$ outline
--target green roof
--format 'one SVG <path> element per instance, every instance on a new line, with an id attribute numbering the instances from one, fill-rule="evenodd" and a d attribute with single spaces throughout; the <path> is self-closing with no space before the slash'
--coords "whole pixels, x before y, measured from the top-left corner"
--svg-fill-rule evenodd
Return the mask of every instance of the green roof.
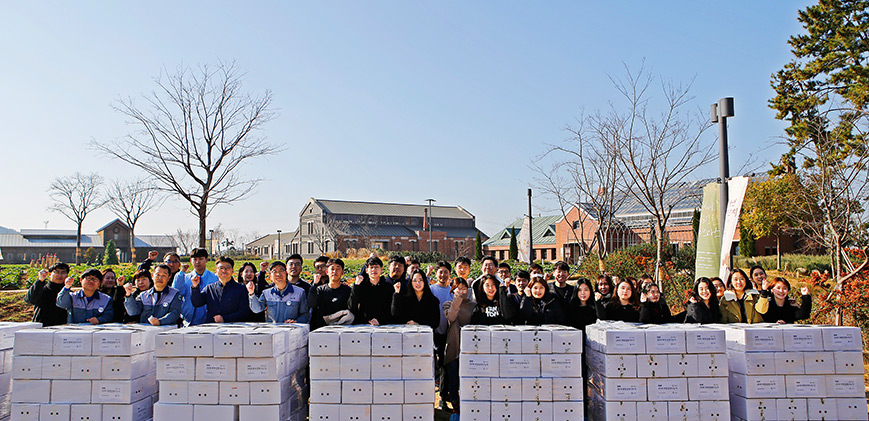
<path id="1" fill-rule="evenodd" d="M 552 216 L 546 216 L 536 217 L 532 219 L 532 241 L 534 245 L 556 245 L 556 223 L 564 217 L 560 215 L 554 215 Z M 524 217 L 516 220 L 498 232 L 481 245 L 489 247 L 509 246 L 510 240 L 510 230 L 516 228 L 517 240 L 521 237 L 521 231 L 524 220 Z"/>

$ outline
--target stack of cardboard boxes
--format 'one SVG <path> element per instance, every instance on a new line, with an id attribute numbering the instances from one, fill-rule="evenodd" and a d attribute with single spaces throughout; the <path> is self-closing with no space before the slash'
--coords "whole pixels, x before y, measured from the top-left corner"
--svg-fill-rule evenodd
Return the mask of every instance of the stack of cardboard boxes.
<path id="1" fill-rule="evenodd" d="M 582 332 L 576 329 L 562 326 L 481 326 L 469 325 L 462 329 L 460 364 L 460 402 L 462 420 L 486 420 L 518 419 L 530 421 L 566 421 L 583 419 Z"/>
<path id="2" fill-rule="evenodd" d="M 11 410 L 11 385 L 14 336 L 16 331 L 24 329 L 32 329 L 41 327 L 41 323 L 29 322 L 0 322 L 0 421 L 5 421 L 10 418 Z"/>
<path id="3" fill-rule="evenodd" d="M 380 421 L 395 421 L 402 420 L 415 421 L 432 420 L 434 415 L 433 333 L 430 327 L 415 325 L 391 325 L 387 326 L 355 326 L 349 327 L 327 326 L 311 333 L 309 342 L 311 390 L 310 419 L 321 421 L 349 420 Z"/>
<path id="4" fill-rule="evenodd" d="M 864 372 L 861 330 L 856 327 L 805 325 L 752 324 L 717 325 L 726 332 L 728 357 L 730 365 L 730 403 L 734 419 L 746 420 L 763 419 L 794 420 L 798 419 L 867 420 L 867 402 L 865 397 Z"/>
<path id="5" fill-rule="evenodd" d="M 240 324 L 202 325 L 157 334 L 156 359 L 156 377 L 159 382 L 160 398 L 154 409 L 154 421 L 227 421 L 302 420 L 306 418 L 307 387 L 306 380 L 308 326 L 303 324 Z"/>
<path id="6" fill-rule="evenodd" d="M 166 329 L 158 327 L 139 325 L 108 324 L 95 326 L 85 325 L 66 325 L 40 329 L 26 329 L 15 332 L 12 367 L 12 420 L 72 420 L 79 421 L 94 420 L 143 421 L 152 418 L 152 408 L 157 392 L 154 353 L 156 335 Z"/>
<path id="7" fill-rule="evenodd" d="M 728 402 L 728 367 L 724 331 L 694 325 L 643 325 L 601 321 L 587 327 L 586 357 L 589 373 L 589 420 L 708 420 L 717 421 L 730 420 L 730 410 Z"/>

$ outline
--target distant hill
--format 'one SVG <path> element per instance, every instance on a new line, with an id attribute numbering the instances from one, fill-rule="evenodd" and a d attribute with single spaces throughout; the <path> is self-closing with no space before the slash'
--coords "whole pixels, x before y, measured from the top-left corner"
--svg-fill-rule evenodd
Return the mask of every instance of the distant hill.
<path id="1" fill-rule="evenodd" d="M 15 234 L 19 232 L 13 229 L 0 226 L 0 234 Z"/>

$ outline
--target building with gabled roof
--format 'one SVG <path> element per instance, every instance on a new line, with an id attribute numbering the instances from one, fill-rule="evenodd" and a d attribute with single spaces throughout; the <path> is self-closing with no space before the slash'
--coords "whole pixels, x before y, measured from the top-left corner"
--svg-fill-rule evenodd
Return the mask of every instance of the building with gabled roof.
<path id="1" fill-rule="evenodd" d="M 560 214 L 550 216 L 540 216 L 532 218 L 531 232 L 535 259 L 552 260 L 556 260 L 558 246 L 556 229 L 558 222 L 563 218 Z M 507 259 L 509 255 L 509 246 L 512 233 L 515 232 L 517 243 L 521 237 L 524 220 L 526 218 L 519 218 L 495 234 L 483 243 L 484 250 L 497 259 L 502 260 Z"/>

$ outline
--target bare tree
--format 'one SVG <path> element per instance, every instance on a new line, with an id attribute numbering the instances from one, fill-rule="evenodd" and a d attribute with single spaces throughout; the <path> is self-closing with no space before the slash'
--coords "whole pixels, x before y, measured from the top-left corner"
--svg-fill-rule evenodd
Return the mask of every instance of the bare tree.
<path id="1" fill-rule="evenodd" d="M 48 191 L 55 203 L 48 210 L 61 213 L 76 224 L 77 228 L 75 259 L 76 264 L 80 263 L 81 253 L 81 234 L 83 222 L 89 213 L 101 207 L 106 203 L 101 188 L 103 181 L 102 177 L 95 173 L 83 174 L 77 172 L 71 176 L 55 178 L 51 183 Z"/>
<path id="2" fill-rule="evenodd" d="M 144 99 L 146 106 L 141 108 L 132 98 L 121 100 L 114 105 L 115 109 L 130 119 L 130 124 L 138 127 L 137 131 L 110 144 L 91 142 L 95 149 L 139 168 L 155 179 L 160 190 L 179 196 L 189 203 L 192 213 L 199 219 L 199 246 L 204 248 L 206 240 L 206 218 L 216 206 L 235 202 L 249 195 L 261 180 L 244 178 L 240 170 L 243 164 L 253 158 L 277 153 L 281 147 L 269 143 L 256 133 L 276 115 L 270 107 L 272 98 L 269 90 L 260 96 L 252 96 L 242 91 L 242 75 L 233 63 L 221 63 L 215 68 L 204 65 L 195 70 L 180 67 L 175 74 L 155 79 L 158 88 Z"/>
<path id="3" fill-rule="evenodd" d="M 175 243 L 176 247 L 180 249 L 182 255 L 186 255 L 190 253 L 196 243 L 197 239 L 197 234 L 195 231 L 187 230 L 186 231 L 178 228 L 173 238 L 173 242 Z"/>
<path id="4" fill-rule="evenodd" d="M 313 224 L 312 241 L 322 255 L 328 252 L 329 244 L 332 244 L 335 251 L 340 250 L 343 244 L 343 237 L 349 233 L 349 223 L 346 221 L 329 218 L 324 222 L 318 221 Z"/>
<path id="5" fill-rule="evenodd" d="M 130 239 L 131 261 L 136 262 L 135 233 L 135 228 L 138 221 L 144 214 L 158 207 L 161 203 L 157 195 L 157 191 L 153 185 L 143 179 L 137 179 L 130 181 L 115 180 L 109 185 L 107 194 L 108 198 L 107 207 L 130 227 Z"/>

